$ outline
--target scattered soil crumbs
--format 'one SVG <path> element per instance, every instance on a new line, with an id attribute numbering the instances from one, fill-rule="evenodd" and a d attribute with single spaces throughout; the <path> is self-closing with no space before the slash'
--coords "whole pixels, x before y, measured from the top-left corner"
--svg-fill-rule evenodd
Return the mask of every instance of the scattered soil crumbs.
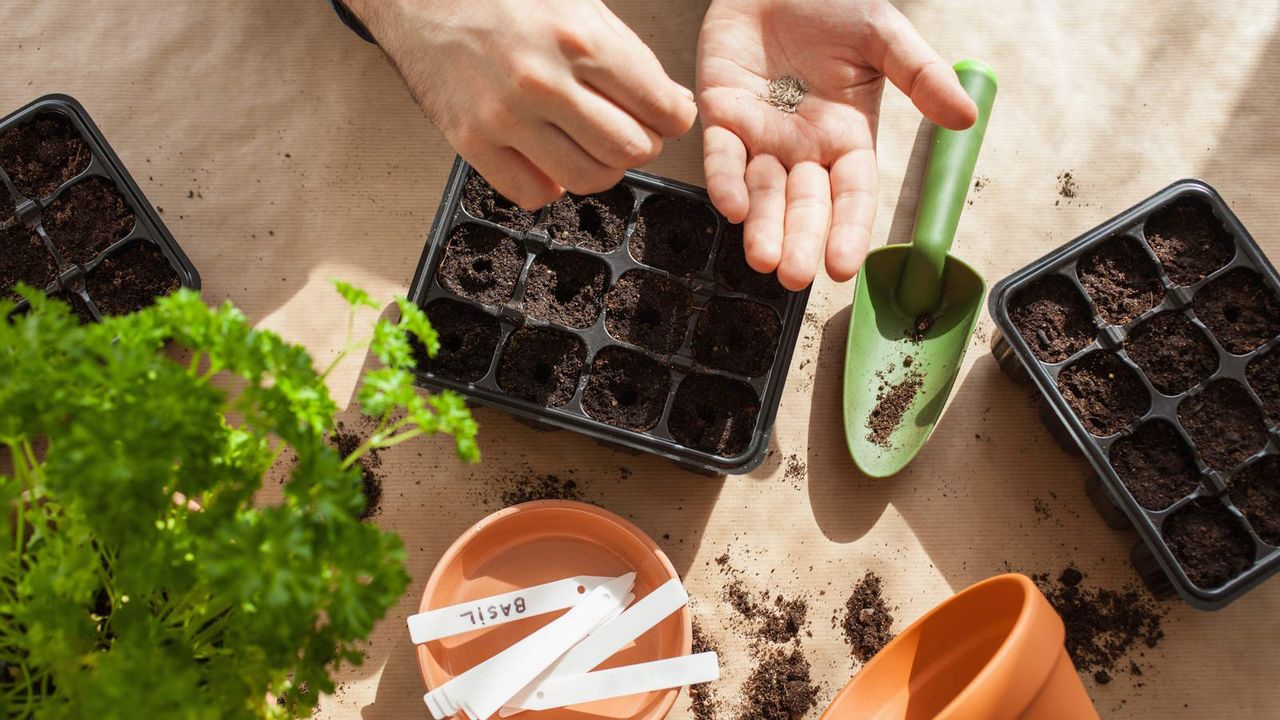
<path id="1" fill-rule="evenodd" d="M 1079 189 L 1072 171 L 1068 170 L 1057 175 L 1057 191 L 1060 198 L 1070 200 L 1077 197 Z"/>
<path id="2" fill-rule="evenodd" d="M 770 105 L 787 114 L 794 114 L 799 104 L 803 99 L 808 89 L 806 83 L 801 79 L 791 76 L 786 76 L 769 81 L 766 92 L 761 98 Z"/>
<path id="3" fill-rule="evenodd" d="M 359 459 L 356 464 L 360 470 L 362 478 L 362 489 L 365 499 L 365 506 L 359 515 L 359 519 L 366 520 L 380 513 L 380 501 L 383 494 L 383 476 L 380 471 L 381 463 L 381 449 L 374 449 Z M 340 455 L 345 458 L 355 451 L 368 439 L 339 422 L 331 437 L 331 442 Z"/>
<path id="4" fill-rule="evenodd" d="M 1163 265 L 1170 278 L 1178 285 L 1191 285 L 1228 263 L 1235 253 L 1234 242 L 1206 202 L 1193 199 L 1183 199 L 1151 216 L 1145 226 L 1145 235 L 1150 246 Z"/>
<path id="5" fill-rule="evenodd" d="M 787 456 L 784 469 L 784 479 L 792 485 L 793 489 L 800 489 L 804 484 L 807 478 L 807 464 L 795 454 L 791 454 Z"/>
<path id="6" fill-rule="evenodd" d="M 721 702 L 713 683 L 703 683 L 689 686 L 688 690 L 690 701 L 690 709 L 694 717 L 698 720 L 712 720 L 720 714 Z M 692 622 L 692 653 L 715 652 L 718 656 L 722 653 L 719 643 L 712 637 L 706 634 L 696 619 Z"/>
<path id="7" fill-rule="evenodd" d="M 588 501 L 579 485 L 575 479 L 554 474 L 537 474 L 526 466 L 497 480 L 495 484 L 480 491 L 477 498 L 483 505 L 505 507 L 540 500 L 555 500 Z M 569 470 L 566 475 L 573 475 L 575 471 Z"/>
<path id="8" fill-rule="evenodd" d="M 893 639 L 894 634 L 891 629 L 894 619 L 882 595 L 882 579 L 869 569 L 856 584 L 845 606 L 846 612 L 842 625 L 846 641 L 851 645 L 854 658 L 864 664 L 870 660 Z"/>
<path id="9" fill-rule="evenodd" d="M 923 385 L 924 376 L 920 372 L 912 370 L 902 380 L 892 384 L 882 384 L 877 397 L 877 403 L 867 418 L 866 425 L 868 432 L 866 439 L 873 444 L 883 448 L 891 448 L 891 437 L 900 425 L 905 414 L 912 404 Z"/>
<path id="10" fill-rule="evenodd" d="M 536 221 L 536 213 L 524 210 L 500 194 L 482 177 L 473 171 L 464 185 L 462 203 L 467 212 L 476 217 L 518 231 L 528 230 Z"/>
<path id="11" fill-rule="evenodd" d="M 735 578 L 724 588 L 723 597 L 748 623 L 754 637 L 759 641 L 778 644 L 798 639 L 807 620 L 808 604 L 804 598 L 784 598 L 781 594 L 770 599 L 770 593 L 766 590 L 754 593 L 747 589 L 741 578 Z"/>
<path id="12" fill-rule="evenodd" d="M 1078 672 L 1091 676 L 1100 684 L 1107 684 L 1122 671 L 1140 677 L 1143 671 L 1133 657 L 1135 650 L 1140 658 L 1144 648 L 1155 648 L 1164 636 L 1161 624 L 1167 610 L 1140 588 L 1130 585 L 1120 590 L 1083 587 L 1084 573 L 1073 567 L 1066 567 L 1055 580 L 1047 573 L 1032 575 L 1033 579 L 1062 619 L 1066 629 L 1065 646 Z"/>
<path id="13" fill-rule="evenodd" d="M 925 312 L 918 315 L 915 319 L 911 328 L 906 331 L 906 337 L 912 342 L 917 344 L 923 341 L 926 335 L 937 319 L 929 313 Z"/>
<path id="14" fill-rule="evenodd" d="M 744 696 L 743 708 L 734 716 L 738 720 L 794 720 L 801 717 L 817 705 L 818 686 L 812 681 L 810 664 L 799 647 L 790 648 L 774 647 L 763 651 L 757 658 L 758 665 L 748 678 L 743 690 Z"/>

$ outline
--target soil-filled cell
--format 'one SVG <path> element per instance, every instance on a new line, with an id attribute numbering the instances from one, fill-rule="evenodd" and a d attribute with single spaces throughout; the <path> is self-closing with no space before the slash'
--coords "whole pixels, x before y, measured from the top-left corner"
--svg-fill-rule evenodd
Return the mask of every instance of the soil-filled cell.
<path id="1" fill-rule="evenodd" d="M 11 297 L 15 299 L 20 297 L 12 290 L 20 281 L 39 289 L 44 289 L 56 279 L 57 269 L 53 258 L 48 252 L 39 236 L 21 224 L 15 224 L 0 228 L 0 298 Z"/>
<path id="2" fill-rule="evenodd" d="M 1217 588 L 1250 568 L 1255 555 L 1254 543 L 1248 533 L 1235 516 L 1215 499 L 1198 499 L 1180 509 L 1168 518 L 1163 528 L 1164 537 L 1175 557 L 1193 584 L 1205 589 Z"/>
<path id="3" fill-rule="evenodd" d="M 1247 353 L 1280 334 L 1280 301 L 1257 273 L 1238 267 L 1200 289 L 1194 298 L 1193 309 L 1198 317 L 1228 351 L 1237 354 Z"/>
<path id="4" fill-rule="evenodd" d="M 495 229 L 473 224 L 464 224 L 454 229 L 450 235 L 438 272 L 440 283 L 453 293 L 490 305 L 500 305 L 511 299 L 525 260 L 525 255 L 518 241 Z"/>
<path id="5" fill-rule="evenodd" d="M 447 299 L 438 299 L 427 304 L 425 311 L 438 336 L 439 348 L 436 358 L 429 358 L 422 347 L 415 343 L 415 353 L 419 368 L 439 376 L 461 382 L 474 382 L 480 380 L 488 371 L 499 340 L 501 330 L 498 319 L 469 304 Z"/>
<path id="6" fill-rule="evenodd" d="M 1257 535 L 1265 542 L 1274 546 L 1280 546 L 1280 456 L 1268 455 L 1244 468 L 1233 476 L 1228 484 L 1229 495 L 1236 507 L 1242 512 Z"/>
<path id="7" fill-rule="evenodd" d="M 1124 484 L 1141 505 L 1150 510 L 1160 510 L 1168 507 L 1194 490 L 1201 480 L 1193 453 L 1172 424 L 1160 419 L 1142 425 L 1133 434 L 1116 442 L 1110 450 L 1110 462 Z"/>
<path id="8" fill-rule="evenodd" d="M 462 195 L 463 208 L 474 217 L 518 231 L 523 231 L 532 227 L 538 214 L 523 209 L 497 192 L 483 177 L 473 171 L 465 182 Z"/>
<path id="9" fill-rule="evenodd" d="M 1199 199 L 1185 198 L 1153 214 L 1145 224 L 1146 239 L 1173 282 L 1179 285 L 1190 285 L 1201 280 L 1230 261 L 1235 252 L 1234 242 L 1208 204 Z"/>
<path id="10" fill-rule="evenodd" d="M 117 241 L 127 236 L 134 226 L 135 217 L 124 198 L 109 180 L 93 177 L 70 187 L 45 210 L 42 219 L 43 226 L 66 263 L 86 263 Z"/>
<path id="11" fill-rule="evenodd" d="M 1044 362 L 1060 362 L 1092 343 L 1096 333 L 1087 303 L 1075 285 L 1066 277 L 1050 275 L 1036 281 L 1011 301 L 1009 308 L 1010 318 L 1035 355 Z"/>
<path id="12" fill-rule="evenodd" d="M 541 254 L 535 259 L 529 271 L 524 294 L 525 311 L 532 317 L 556 322 L 575 328 L 586 328 L 591 326 L 599 315 L 609 272 L 607 266 L 603 261 L 585 254 L 567 251 L 549 251 Z"/>
<path id="13" fill-rule="evenodd" d="M 1202 331 L 1180 312 L 1168 311 L 1155 316 L 1134 329 L 1125 341 L 1125 351 L 1142 370 L 1155 388 L 1166 395 L 1177 395 L 1208 379 L 1218 367 L 1218 355 Z"/>
<path id="14" fill-rule="evenodd" d="M 585 363 L 586 351 L 584 343 L 577 337 L 555 329 L 523 327 L 511 332 L 498 367 L 497 378 L 498 385 L 514 396 L 550 407 L 557 407 L 565 404 L 572 398 Z"/>
<path id="15" fill-rule="evenodd" d="M 671 385 L 670 373 L 658 362 L 639 353 L 621 348 L 612 347 L 603 349 L 596 355 L 584 388 L 582 404 L 585 412 L 594 419 L 616 426 L 637 431 L 647 431 L 654 427 L 660 419 Z"/>
<path id="16" fill-rule="evenodd" d="M 48 295 L 52 299 L 58 300 L 69 305 L 72 314 L 82 325 L 92 323 L 95 319 L 88 305 L 78 293 L 63 292 L 59 291 Z"/>
<path id="17" fill-rule="evenodd" d="M 1080 258 L 1077 269 L 1079 278 L 1103 319 L 1112 324 L 1124 324 L 1137 317 L 1160 302 L 1165 294 L 1155 265 L 1138 240 L 1128 237 L 1117 237 L 1102 244 Z"/>
<path id="18" fill-rule="evenodd" d="M 754 390 L 745 383 L 713 375 L 691 374 L 682 381 L 676 392 L 668 425 L 672 437 L 683 445 L 719 456 L 730 457 L 742 453 L 750 444 L 761 402 Z"/>
<path id="19" fill-rule="evenodd" d="M 1085 356 L 1068 367 L 1059 375 L 1058 386 L 1067 402 L 1088 431 L 1096 436 L 1109 436 L 1125 428 L 1146 413 L 1150 405 L 1149 395 L 1136 374 L 1115 353 L 1099 351 Z"/>
<path id="20" fill-rule="evenodd" d="M 1280 350 L 1273 349 L 1267 353 L 1253 360 L 1247 368 L 1247 378 L 1251 387 L 1263 402 L 1265 410 L 1272 423 L 1280 426 Z"/>
<path id="21" fill-rule="evenodd" d="M 92 153 L 69 118 L 59 112 L 43 112 L 31 120 L 13 127 L 0 135 L 0 165 L 9 175 L 18 191 L 26 197 L 39 200 L 50 195 L 60 186 L 88 168 L 92 158 Z"/>
<path id="22" fill-rule="evenodd" d="M 682 276 L 689 277 L 699 274 L 707 264 L 714 243 L 717 219 L 707 206 L 690 200 L 671 196 L 657 196 L 646 201 L 641 207 L 633 235 L 630 240 L 630 252 L 638 262 Z"/>
<path id="23" fill-rule="evenodd" d="M 762 274 L 757 272 L 749 266 L 746 260 L 743 239 L 743 225 L 728 225 L 724 232 L 718 252 L 715 267 L 717 280 L 730 290 L 766 299 L 776 299 L 784 296 L 787 291 L 777 280 L 776 273 Z"/>
<path id="24" fill-rule="evenodd" d="M 548 206 L 544 222 L 548 234 L 554 242 L 575 246 L 598 252 L 610 252 L 622 245 L 626 224 L 634 202 L 634 196 L 627 187 L 620 185 L 607 191 L 589 196 L 580 196 L 567 194 Z"/>
<path id="25" fill-rule="evenodd" d="M 135 242 L 105 258 L 94 271 L 85 276 L 86 289 L 101 313 L 105 315 L 116 315 L 127 314 L 151 305 L 157 297 L 167 295 L 179 289 L 180 280 L 162 251 L 147 242 Z"/>
<path id="26" fill-rule="evenodd" d="M 771 366 L 780 335 L 780 322 L 776 313 L 770 307 L 748 300 L 718 297 L 710 301 L 698 321 L 693 340 L 693 356 L 698 362 L 707 367 L 752 377 L 763 374 Z"/>
<path id="27" fill-rule="evenodd" d="M 671 353 L 679 348 L 686 332 L 692 299 L 687 288 L 675 281 L 655 273 L 633 270 L 624 274 L 607 294 L 605 301 L 606 313 L 605 322 L 608 332 L 618 340 L 631 343 L 659 353 Z"/>
<path id="28" fill-rule="evenodd" d="M 1263 414 L 1239 382 L 1230 379 L 1215 381 L 1202 391 L 1182 401 L 1178 409 L 1179 420 L 1206 463 L 1215 469 L 1230 470 L 1264 448 L 1268 438 Z"/>

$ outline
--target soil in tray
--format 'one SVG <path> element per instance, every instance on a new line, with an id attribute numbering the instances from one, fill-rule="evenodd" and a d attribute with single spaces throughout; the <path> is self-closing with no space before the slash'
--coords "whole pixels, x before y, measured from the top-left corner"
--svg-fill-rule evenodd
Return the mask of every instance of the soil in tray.
<path id="1" fill-rule="evenodd" d="M 715 265 L 717 280 L 730 290 L 766 299 L 775 299 L 783 297 L 787 291 L 777 280 L 776 273 L 760 274 L 750 267 L 746 260 L 743 239 L 743 225 L 727 225 L 722 238 Z"/>
<path id="2" fill-rule="evenodd" d="M 461 382 L 476 382 L 487 373 L 498 343 L 501 330 L 498 319 L 470 305 L 450 299 L 438 299 L 427 304 L 425 311 L 439 338 L 439 351 L 434 359 L 428 358 L 423 348 L 415 343 L 415 352 L 420 368 L 441 377 Z"/>
<path id="3" fill-rule="evenodd" d="M 1215 588 L 1246 571 L 1253 563 L 1255 548 L 1251 537 L 1236 517 L 1217 500 L 1202 498 L 1193 501 L 1170 516 L 1164 524 L 1163 535 L 1172 552 L 1192 582 L 1202 588 Z"/>
<path id="4" fill-rule="evenodd" d="M 634 203 L 634 196 L 627 187 L 619 185 L 607 191 L 589 196 L 566 195 L 549 205 L 544 223 L 549 236 L 557 243 L 568 244 L 598 252 L 611 252 L 622 244 L 626 223 Z"/>
<path id="5" fill-rule="evenodd" d="M 1092 343 L 1096 332 L 1091 318 L 1092 314 L 1087 303 L 1071 280 L 1057 275 L 1050 275 L 1034 282 L 1011 302 L 1009 313 L 1013 323 L 1036 356 L 1044 362 L 1060 362 Z"/>
<path id="6" fill-rule="evenodd" d="M 713 375 L 691 374 L 683 380 L 677 390 L 668 424 L 670 435 L 683 445 L 720 456 L 729 457 L 742 453 L 750 443 L 760 405 L 756 392 L 745 383 Z"/>
<path id="7" fill-rule="evenodd" d="M 133 229 L 135 216 L 123 197 L 109 180 L 95 177 L 73 185 L 48 206 L 42 217 L 42 225 L 65 262 L 85 264 L 115 242 L 124 238 Z"/>
<path id="8" fill-rule="evenodd" d="M 1102 244 L 1080 258 L 1077 270 L 1079 278 L 1103 319 L 1112 324 L 1125 324 L 1153 307 L 1163 298 L 1164 292 L 1155 264 L 1138 241 L 1121 235 Z"/>
<path id="9" fill-rule="evenodd" d="M 690 277 L 699 274 L 707 264 L 714 243 L 717 219 L 706 205 L 689 200 L 671 196 L 656 196 L 642 204 L 629 246 L 632 256 L 641 263 L 685 277 Z"/>
<path id="10" fill-rule="evenodd" d="M 1273 349 L 1264 355 L 1253 360 L 1248 367 L 1247 376 L 1250 385 L 1263 402 L 1265 411 L 1273 424 L 1280 425 L 1280 350 Z"/>
<path id="11" fill-rule="evenodd" d="M 497 382 L 502 389 L 514 396 L 550 407 L 557 407 L 565 404 L 572 398 L 585 362 L 586 348 L 581 339 L 564 332 L 549 328 L 522 327 L 512 332 L 507 341 L 497 372 Z"/>
<path id="12" fill-rule="evenodd" d="M 619 340 L 632 343 L 658 353 L 672 353 L 680 347 L 686 332 L 692 299 L 689 290 L 671 278 L 645 271 L 634 270 L 626 272 L 609 291 L 605 299 L 606 315 L 605 322 L 608 332 Z"/>
<path id="13" fill-rule="evenodd" d="M 92 313 L 87 304 L 79 294 L 75 293 L 60 292 L 56 292 L 49 295 L 50 298 L 69 304 L 72 315 L 78 319 L 81 324 L 86 324 L 95 322 L 95 318 Z"/>
<path id="14" fill-rule="evenodd" d="M 455 294 L 491 305 L 500 305 L 511 299 L 525 260 L 525 254 L 517 241 L 496 229 L 473 224 L 465 224 L 454 229 L 450 235 L 438 272 L 441 284 Z"/>
<path id="15" fill-rule="evenodd" d="M 1198 328 L 1181 312 L 1169 311 L 1157 315 L 1135 328 L 1125 341 L 1125 349 L 1130 358 L 1139 366 L 1155 388 L 1166 395 L 1178 395 L 1210 377 L 1219 365 L 1217 353 L 1202 331 Z"/>
<path id="16" fill-rule="evenodd" d="M 575 328 L 586 328 L 594 324 L 601 311 L 601 304 L 609 273 L 608 267 L 603 261 L 582 253 L 566 251 L 549 251 L 541 254 L 535 259 L 529 271 L 523 296 L 525 310 L 532 317 L 556 322 Z"/>
<path id="17" fill-rule="evenodd" d="M 1173 282 L 1179 285 L 1189 285 L 1197 282 L 1228 263 L 1234 255 L 1235 247 L 1231 237 L 1208 205 L 1202 200 L 1185 198 L 1153 214 L 1146 222 L 1145 233 L 1148 242 Z"/>
<path id="18" fill-rule="evenodd" d="M 177 290 L 180 284 L 179 278 L 161 250 L 146 242 L 136 242 L 105 258 L 94 271 L 88 274 L 85 281 L 88 293 L 103 315 L 116 315 L 127 314 L 151 305 L 157 297 L 167 295 Z"/>
<path id="19" fill-rule="evenodd" d="M 464 184 L 462 202 L 464 209 L 473 216 L 517 231 L 523 231 L 532 228 L 538 213 L 525 210 L 498 193 L 486 180 L 473 170 Z"/>
<path id="20" fill-rule="evenodd" d="M 582 402 L 584 411 L 593 418 L 612 425 L 636 431 L 645 431 L 654 427 L 661 417 L 671 385 L 670 373 L 658 362 L 634 351 L 614 347 L 602 349 L 595 357 L 584 389 Z"/>
<path id="21" fill-rule="evenodd" d="M 1280 546 L 1280 456 L 1268 455 L 1238 472 L 1228 483 L 1228 494 L 1235 505 L 1244 515 L 1257 535 L 1265 542 L 1274 546 Z"/>
<path id="22" fill-rule="evenodd" d="M 1210 466 L 1222 470 L 1230 470 L 1264 448 L 1268 438 L 1263 413 L 1254 403 L 1244 386 L 1234 380 L 1217 380 L 1200 392 L 1182 401 L 1178 409 L 1179 420 L 1194 443 L 1202 459 Z"/>
<path id="23" fill-rule="evenodd" d="M 1234 354 L 1245 354 L 1280 334 L 1280 302 L 1258 274 L 1239 267 L 1216 279 L 1199 290 L 1193 301 L 1193 308 L 1197 316 L 1215 336 L 1223 347 Z"/>
<path id="24" fill-rule="evenodd" d="M 1192 451 L 1171 423 L 1161 420 L 1155 420 L 1141 426 L 1130 436 L 1118 440 L 1109 451 L 1111 464 L 1128 490 L 1143 507 L 1152 510 L 1163 510 L 1193 491 L 1200 483 L 1200 474 Z"/>
<path id="25" fill-rule="evenodd" d="M 780 322 L 775 312 L 767 306 L 748 300 L 716 297 L 711 300 L 701 315 L 694 334 L 692 348 L 694 359 L 706 367 L 751 377 L 760 375 L 771 367 L 780 334 Z"/>
<path id="26" fill-rule="evenodd" d="M 21 224 L 15 224 L 7 227 L 0 227 L 0 299 L 8 297 L 18 300 L 19 296 L 11 289 L 21 281 L 38 289 L 44 289 L 56 279 L 57 271 L 53 258 L 48 252 L 39 236 Z"/>
<path id="27" fill-rule="evenodd" d="M 1057 384 L 1065 399 L 1087 430 L 1095 436 L 1108 436 L 1120 431 L 1141 417 L 1149 409 L 1150 401 L 1147 391 L 1136 374 L 1115 353 L 1100 351 L 1089 354 L 1075 362 L 1059 375 Z"/>
<path id="28" fill-rule="evenodd" d="M 90 150 L 69 118 L 58 112 L 43 112 L 31 120 L 10 128 L 0 136 L 0 165 L 9 175 L 14 185 L 22 195 L 37 200 L 48 196 L 63 184 L 88 168 L 92 157 Z"/>

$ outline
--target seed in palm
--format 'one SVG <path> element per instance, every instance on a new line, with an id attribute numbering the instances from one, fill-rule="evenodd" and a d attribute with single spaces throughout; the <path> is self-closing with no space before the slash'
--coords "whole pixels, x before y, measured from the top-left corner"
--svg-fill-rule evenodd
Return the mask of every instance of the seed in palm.
<path id="1" fill-rule="evenodd" d="M 770 80 L 767 87 L 767 94 L 761 97 L 765 102 L 785 113 L 793 114 L 804 97 L 808 89 L 803 80 L 792 75 Z"/>

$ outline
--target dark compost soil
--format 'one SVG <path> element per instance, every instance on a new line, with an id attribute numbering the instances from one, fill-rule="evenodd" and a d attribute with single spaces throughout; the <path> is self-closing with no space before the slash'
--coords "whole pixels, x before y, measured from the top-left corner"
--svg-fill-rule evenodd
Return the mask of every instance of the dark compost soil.
<path id="1" fill-rule="evenodd" d="M 498 366 L 497 383 L 507 392 L 514 396 L 551 407 L 558 407 L 568 402 L 573 396 L 585 362 L 586 352 L 585 344 L 578 337 L 555 329 L 522 327 L 510 334 Z"/>
<path id="2" fill-rule="evenodd" d="M 1193 307 L 1197 316 L 1228 351 L 1237 354 L 1247 353 L 1280 334 L 1280 301 L 1257 273 L 1243 268 L 1238 268 L 1227 273 L 1200 289 L 1194 298 Z"/>
<path id="3" fill-rule="evenodd" d="M 419 367 L 436 375 L 461 382 L 476 382 L 487 373 L 498 343 L 501 331 L 498 319 L 470 305 L 450 299 L 439 299 L 427 304 L 425 311 L 439 338 L 439 351 L 434 359 L 428 358 L 420 346 L 415 346 Z"/>
<path id="4" fill-rule="evenodd" d="M 1079 278 L 1103 319 L 1112 324 L 1124 324 L 1137 317 L 1160 302 L 1164 294 L 1156 266 L 1138 240 L 1122 236 L 1110 240 L 1096 247 L 1080 259 L 1077 270 Z"/>
<path id="5" fill-rule="evenodd" d="M 777 280 L 776 273 L 760 274 L 750 267 L 746 260 L 743 239 L 743 225 L 737 224 L 727 226 L 723 234 L 716 259 L 715 268 L 717 280 L 730 290 L 766 299 L 775 299 L 784 296 L 787 291 Z"/>
<path id="6" fill-rule="evenodd" d="M 776 312 L 767 306 L 749 300 L 717 297 L 711 300 L 701 315 L 693 337 L 692 349 L 695 360 L 707 367 L 746 376 L 759 376 L 771 367 L 781 331 L 781 325 Z"/>
<path id="7" fill-rule="evenodd" d="M 1131 435 L 1118 440 L 1110 449 L 1110 461 L 1123 483 L 1142 506 L 1150 510 L 1162 510 L 1188 494 L 1200 483 L 1199 471 L 1192 451 L 1171 423 L 1161 420 L 1155 420 L 1141 426 Z"/>
<path id="8" fill-rule="evenodd" d="M 360 470 L 362 481 L 362 490 L 366 503 L 358 517 L 362 520 L 368 519 L 380 512 L 380 501 L 382 497 L 384 480 L 381 470 L 381 450 L 374 449 L 361 457 L 356 463 Z M 360 447 L 366 439 L 340 422 L 329 440 L 344 459 Z"/>
<path id="9" fill-rule="evenodd" d="M 652 351 L 665 354 L 676 351 L 683 341 L 687 328 L 692 299 L 689 290 L 679 283 L 659 274 L 638 270 L 633 270 L 624 274 L 608 292 L 605 299 L 606 315 L 605 324 L 609 333 L 619 340 L 637 345 Z"/>
<path id="10" fill-rule="evenodd" d="M 582 402 L 584 411 L 593 418 L 617 426 L 638 431 L 653 429 L 661 417 L 671 385 L 671 374 L 659 363 L 639 353 L 621 348 L 606 348 L 598 352 L 594 360 L 584 389 Z"/>
<path id="11" fill-rule="evenodd" d="M 1255 553 L 1253 540 L 1235 516 L 1217 500 L 1202 498 L 1193 501 L 1170 516 L 1164 524 L 1163 531 L 1166 542 L 1191 581 L 1199 587 L 1208 589 L 1218 587 L 1245 571 L 1252 565 Z"/>
<path id="12" fill-rule="evenodd" d="M 1247 368 L 1247 378 L 1250 385 L 1262 401 L 1267 414 L 1273 424 L 1280 425 L 1280 352 L 1274 349 L 1263 355 L 1253 360 Z"/>
<path id="13" fill-rule="evenodd" d="M 86 263 L 115 242 L 124 238 L 134 226 L 135 217 L 124 198 L 110 181 L 94 177 L 73 185 L 48 206 L 42 216 L 43 225 L 54 245 L 67 263 Z"/>
<path id="14" fill-rule="evenodd" d="M 1232 477 L 1228 484 L 1228 493 L 1235 506 L 1243 513 L 1256 534 L 1265 542 L 1273 546 L 1280 546 L 1280 456 L 1268 455 L 1242 469 Z"/>
<path id="15" fill-rule="evenodd" d="M 19 192 L 30 199 L 42 199 L 53 193 L 60 186 L 88 168 L 92 157 L 90 150 L 69 118 L 58 112 L 45 112 L 37 115 L 31 120 L 11 128 L 0 136 L 0 165 L 8 174 Z"/>
<path id="16" fill-rule="evenodd" d="M 779 594 L 771 598 L 768 590 L 752 593 L 740 578 L 735 578 L 723 589 L 723 597 L 748 623 L 755 638 L 770 643 L 785 643 L 797 639 L 807 624 L 808 604 L 804 598 L 786 598 Z"/>
<path id="17" fill-rule="evenodd" d="M 1050 275 L 1033 283 L 1013 300 L 1009 312 L 1012 321 L 1035 355 L 1045 362 L 1061 362 L 1091 343 L 1096 333 L 1088 304 L 1071 281 L 1063 276 Z"/>
<path id="18" fill-rule="evenodd" d="M 1088 431 L 1096 436 L 1107 436 L 1118 432 L 1145 414 L 1150 405 L 1150 399 L 1138 376 L 1115 353 L 1100 351 L 1087 355 L 1074 363 L 1060 374 L 1057 383 L 1066 401 Z"/>
<path id="19" fill-rule="evenodd" d="M 895 620 L 882 594 L 882 579 L 869 569 L 855 585 L 845 605 L 845 614 L 841 625 L 846 641 L 850 644 L 853 657 L 860 663 L 868 662 L 893 639 L 892 625 Z"/>
<path id="20" fill-rule="evenodd" d="M 1157 212 L 1146 222 L 1145 233 L 1148 242 L 1173 282 L 1179 285 L 1189 285 L 1197 282 L 1228 263 L 1234 255 L 1235 247 L 1231 237 L 1206 203 L 1195 199 L 1183 199 Z"/>
<path id="21" fill-rule="evenodd" d="M 641 263 L 682 276 L 689 277 L 699 274 L 707 264 L 713 246 L 717 224 L 716 218 L 705 205 L 673 196 L 657 196 L 645 202 L 641 207 L 629 245 L 632 256 Z"/>
<path id="22" fill-rule="evenodd" d="M 49 298 L 61 301 L 69 305 L 71 313 L 79 320 L 81 324 L 88 324 L 96 320 L 87 304 L 78 293 L 58 291 L 50 294 Z"/>
<path id="23" fill-rule="evenodd" d="M 0 299 L 11 295 L 15 300 L 20 297 L 12 290 L 20 281 L 37 288 L 43 290 L 57 278 L 57 268 L 53 258 L 38 235 L 21 224 L 14 224 L 0 228 Z"/>
<path id="24" fill-rule="evenodd" d="M 442 285 L 455 294 L 489 305 L 500 305 L 510 300 L 524 264 L 525 255 L 518 242 L 499 230 L 474 224 L 463 224 L 451 233 L 438 270 L 438 277 Z"/>
<path id="25" fill-rule="evenodd" d="M 518 231 L 523 231 L 532 228 L 538 213 L 525 210 L 498 193 L 489 183 L 477 173 L 472 172 L 465 183 L 462 196 L 462 203 L 465 210 L 473 216 Z"/>
<path id="26" fill-rule="evenodd" d="M 754 390 L 745 383 L 713 375 L 690 374 L 681 383 L 676 392 L 668 424 L 670 435 L 683 445 L 727 458 L 745 451 L 750 442 L 760 407 L 760 401 Z"/>
<path id="27" fill-rule="evenodd" d="M 86 289 L 102 315 L 116 315 L 127 314 L 151 305 L 157 297 L 167 295 L 177 290 L 180 285 L 179 277 L 161 250 L 146 242 L 135 242 L 105 258 L 85 279 Z"/>
<path id="28" fill-rule="evenodd" d="M 571 245 L 598 252 L 611 252 L 622 244 L 627 220 L 634 203 L 634 196 L 626 186 L 619 185 L 607 191 L 589 196 L 566 195 L 549 205 L 544 223 L 548 234 L 554 242 Z"/>
<path id="29" fill-rule="evenodd" d="M 1167 311 L 1153 317 L 1134 329 L 1125 341 L 1125 349 L 1130 358 L 1138 365 L 1157 390 L 1167 395 L 1178 395 L 1209 378 L 1218 367 L 1218 354 L 1204 334 L 1180 311 Z"/>
<path id="30" fill-rule="evenodd" d="M 757 665 L 747 679 L 743 689 L 743 706 L 735 717 L 739 720 L 797 720 L 817 705 L 818 688 L 811 678 L 811 665 L 799 648 L 788 648 L 784 646 L 765 649 L 756 658 Z"/>
<path id="31" fill-rule="evenodd" d="M 559 323 L 578 329 L 590 327 L 600 314 L 602 300 L 609 273 L 607 265 L 602 261 L 585 254 L 569 251 L 547 251 L 536 257 L 528 273 L 523 298 L 525 308 L 530 316 Z"/>
<path id="32" fill-rule="evenodd" d="M 907 411 L 915 401 L 917 395 L 923 386 L 924 374 L 912 369 L 902 379 L 894 383 L 882 381 L 876 397 L 877 402 L 869 414 L 865 424 L 868 431 L 866 438 L 868 442 L 883 448 L 892 447 L 891 437 L 901 424 Z"/>
<path id="33" fill-rule="evenodd" d="M 1230 470 L 1264 448 L 1268 438 L 1263 413 L 1250 398 L 1245 387 L 1235 380 L 1226 379 L 1213 382 L 1200 392 L 1182 401 L 1178 409 L 1179 420 L 1194 443 L 1202 459 L 1210 466 L 1222 470 Z"/>

